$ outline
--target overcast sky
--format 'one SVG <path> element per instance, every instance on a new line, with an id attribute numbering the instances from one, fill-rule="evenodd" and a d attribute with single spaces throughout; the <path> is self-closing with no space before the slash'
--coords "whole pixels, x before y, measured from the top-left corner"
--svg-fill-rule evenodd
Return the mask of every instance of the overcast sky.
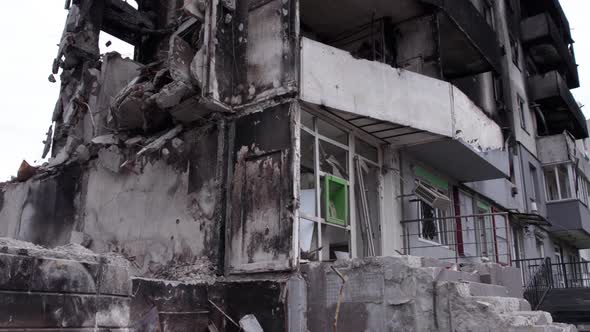
<path id="1" fill-rule="evenodd" d="M 0 181 L 6 180 L 15 174 L 23 159 L 32 163 L 39 162 L 43 147 L 44 136 L 51 123 L 51 116 L 59 91 L 59 83 L 50 83 L 47 79 L 51 71 L 51 65 L 57 50 L 67 12 L 63 8 L 64 0 L 22 0 L 20 1 L 3 1 L 0 5 L 0 40 L 3 50 L 0 54 L 0 111 L 2 115 L 0 122 Z M 575 41 L 575 48 L 582 87 L 572 91 L 578 101 L 587 106 L 583 108 L 586 118 L 590 117 L 590 20 L 586 16 L 590 7 L 590 0 L 560 0 L 569 19 Z M 130 49 L 115 43 L 107 49 L 118 50 L 129 55 Z M 104 50 L 108 36 L 103 37 L 100 45 Z"/>

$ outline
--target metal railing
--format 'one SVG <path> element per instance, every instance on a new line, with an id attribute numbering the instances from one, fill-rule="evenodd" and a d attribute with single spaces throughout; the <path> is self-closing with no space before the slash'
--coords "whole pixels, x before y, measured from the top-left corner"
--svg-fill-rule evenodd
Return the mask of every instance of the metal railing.
<path id="1" fill-rule="evenodd" d="M 542 303 L 546 295 L 553 289 L 582 288 L 590 288 L 590 262 L 585 261 L 564 263 L 565 262 L 555 263 L 551 263 L 550 258 L 538 258 L 534 259 L 525 259 L 512 261 L 514 265 L 520 268 L 524 287 L 524 296 L 530 303 L 532 308 L 536 310 Z"/>
<path id="2" fill-rule="evenodd" d="M 524 291 L 524 298 L 528 300 L 534 310 L 537 310 L 543 301 L 548 292 L 553 286 L 553 281 L 552 266 L 550 258 L 546 258 L 544 259 L 541 258 L 537 259 L 526 259 L 515 261 L 514 262 L 521 270 L 521 274 L 523 279 Z"/>
<path id="3" fill-rule="evenodd" d="M 564 263 L 566 262 L 552 264 L 553 288 L 590 288 L 590 262 L 581 261 L 579 262 L 572 262 Z"/>
<path id="4" fill-rule="evenodd" d="M 453 260 L 457 263 L 466 262 L 493 262 L 506 265 L 511 265 L 510 231 L 508 221 L 508 213 L 488 213 L 481 214 L 450 216 L 443 216 L 431 218 L 424 218 L 402 221 L 403 253 L 410 255 L 432 257 L 444 260 Z"/>

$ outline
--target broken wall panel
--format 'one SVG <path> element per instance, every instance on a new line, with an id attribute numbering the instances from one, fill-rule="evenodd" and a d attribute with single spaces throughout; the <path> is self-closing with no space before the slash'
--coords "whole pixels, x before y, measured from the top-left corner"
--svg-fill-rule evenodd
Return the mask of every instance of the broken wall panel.
<path id="1" fill-rule="evenodd" d="M 296 1 L 292 0 L 286 1 L 279 0 L 265 1 L 236 1 L 235 11 L 225 6 L 218 6 L 215 25 L 210 27 L 215 33 L 216 43 L 210 46 L 214 50 L 210 55 L 212 62 L 209 87 L 212 97 L 227 105 L 236 106 L 251 103 L 255 100 L 283 94 L 294 90 L 297 78 L 296 66 L 298 38 L 298 15 Z"/>
<path id="2" fill-rule="evenodd" d="M 140 174 L 116 173 L 97 164 L 88 169 L 87 195 L 84 204 L 84 232 L 93 238 L 92 249 L 98 252 L 117 251 L 134 257 L 142 275 L 158 275 L 175 264 L 187 265 L 204 260 L 210 265 L 211 271 L 198 271 L 213 273 L 219 259 L 221 207 L 223 182 L 219 165 L 220 161 L 223 157 L 223 133 L 216 125 L 188 132 L 183 138 L 186 155 L 170 156 L 167 161 L 162 159 L 147 161 Z"/>
<path id="3" fill-rule="evenodd" d="M 226 265 L 229 273 L 253 272 L 294 269 L 292 259 L 294 254 L 293 243 L 293 203 L 294 197 L 292 167 L 294 150 L 291 104 L 282 104 L 261 112 L 251 114 L 238 119 L 234 125 L 233 160 L 233 172 L 230 182 L 229 212 L 227 224 Z"/>
<path id="4" fill-rule="evenodd" d="M 275 90 L 289 91 L 294 88 L 296 83 L 296 53 L 298 42 L 298 14 L 295 0 L 284 1 L 279 0 L 271 1 L 253 1 L 250 7 L 248 18 L 247 51 L 248 83 L 248 99 L 262 98 L 266 95 L 281 94 Z"/>
<path id="5" fill-rule="evenodd" d="M 78 200 L 81 188 L 82 175 L 80 166 L 73 166 L 65 169 L 58 174 L 39 179 L 25 184 L 13 185 L 6 185 L 2 190 L 3 199 L 0 205 L 0 219 L 3 225 L 0 235 L 52 247 L 69 243 L 69 235 L 73 229 L 78 217 L 77 213 L 79 206 Z"/>
<path id="6" fill-rule="evenodd" d="M 178 266 L 196 267 L 198 274 L 215 274 L 221 263 L 222 242 L 221 237 L 223 214 L 225 209 L 223 167 L 225 160 L 225 131 L 223 125 L 216 124 L 191 130 L 165 144 L 160 151 L 136 159 L 127 159 L 141 147 L 131 149 L 112 145 L 100 148 L 97 158 L 83 165 L 75 164 L 60 170 L 57 175 L 31 179 L 27 182 L 16 184 L 7 184 L 2 189 L 2 197 L 6 197 L 0 206 L 0 220 L 5 221 L 0 228 L 0 236 L 16 238 L 51 247 L 70 243 L 74 233 L 82 233 L 89 248 L 97 252 L 119 252 L 132 259 L 139 275 L 155 276 Z M 120 168 L 125 160 L 130 160 L 127 167 Z"/>

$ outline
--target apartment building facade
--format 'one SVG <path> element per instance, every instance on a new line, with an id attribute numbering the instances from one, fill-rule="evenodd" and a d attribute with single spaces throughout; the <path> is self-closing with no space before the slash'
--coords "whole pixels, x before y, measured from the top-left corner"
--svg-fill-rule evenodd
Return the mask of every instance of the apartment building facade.
<path id="1" fill-rule="evenodd" d="M 589 136 L 586 121 L 569 90 L 580 86 L 568 22 L 557 0 L 423 0 L 373 1 L 339 0 L 189 1 L 138 1 L 137 8 L 118 0 L 68 2 L 70 12 L 53 71 L 62 73 L 62 90 L 53 115 L 45 153 L 50 153 L 50 162 L 2 188 L 0 235 L 55 248 L 77 238 L 94 252 L 117 252 L 133 258 L 139 277 L 157 277 L 178 263 L 204 262 L 215 275 L 246 277 L 296 271 L 309 262 L 403 255 L 430 257 L 458 264 L 494 263 L 525 268 L 522 262 L 549 257 L 557 264 L 581 262 L 579 250 L 590 248 L 589 167 L 584 140 Z M 117 53 L 98 54 L 99 34 L 107 33 L 135 46 L 135 59 L 123 59 Z M 580 282 L 580 265 L 565 267 L 558 282 Z"/>

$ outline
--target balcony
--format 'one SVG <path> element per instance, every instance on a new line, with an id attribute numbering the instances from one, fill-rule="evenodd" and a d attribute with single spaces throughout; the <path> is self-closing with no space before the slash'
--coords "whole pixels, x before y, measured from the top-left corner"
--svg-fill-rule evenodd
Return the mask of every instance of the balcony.
<path id="1" fill-rule="evenodd" d="M 355 53 L 365 41 L 360 39 L 360 35 L 369 36 L 366 45 L 372 45 L 374 55 L 370 58 L 375 59 L 386 53 L 396 59 L 388 59 L 397 67 L 423 66 L 428 68 L 423 71 L 438 75 L 442 72 L 446 79 L 453 79 L 491 71 L 501 73 L 501 55 L 499 43 L 495 33 L 471 2 L 467 1 L 432 0 L 371 0 L 366 2 L 354 0 L 301 0 L 300 5 L 302 31 L 314 39 Z M 378 23 L 382 20 L 386 20 L 389 28 L 381 30 Z M 392 49 L 382 53 L 383 43 Z M 362 27 L 368 28 L 362 32 Z"/>
<path id="2" fill-rule="evenodd" d="M 567 80 L 569 88 L 575 88 L 579 87 L 579 79 L 573 51 L 569 46 L 567 42 L 555 24 L 551 16 L 547 13 L 542 13 L 535 16 L 524 19 L 521 24 L 521 34 L 523 45 L 526 50 L 537 67 L 540 73 L 546 73 L 553 70 L 559 71 Z"/>
<path id="3" fill-rule="evenodd" d="M 501 155 L 491 151 L 503 148 L 503 137 L 500 127 L 493 121 L 462 92 L 449 83 L 377 62 L 354 58 L 347 52 L 303 37 L 301 44 L 300 98 L 312 107 L 320 108 L 374 136 L 385 143 L 405 148 L 419 157 L 430 158 L 434 152 L 440 157 L 428 161 L 433 166 L 449 170 L 460 181 L 475 181 L 506 177 L 507 163 Z M 460 172 L 457 165 L 462 165 Z"/>
<path id="4" fill-rule="evenodd" d="M 577 199 L 570 199 L 561 201 L 547 202 L 547 209 L 548 219 L 552 225 L 550 232 L 557 237 L 580 249 L 586 249 L 590 248 L 590 211 L 587 206 Z"/>
<path id="5" fill-rule="evenodd" d="M 443 72 L 446 78 L 450 79 L 473 75 L 490 71 L 501 73 L 501 55 L 499 42 L 494 31 L 470 1 L 442 0 L 422 0 L 422 2 L 429 3 L 440 9 L 439 18 L 440 55 L 443 65 Z"/>
<path id="6" fill-rule="evenodd" d="M 566 130 L 570 132 L 576 139 L 582 139 L 588 137 L 588 131 L 585 118 L 579 106 L 570 91 L 566 83 L 557 71 L 553 71 L 543 75 L 539 75 L 531 77 L 528 82 L 530 100 L 539 105 L 544 118 L 539 125 L 540 130 L 542 135 L 548 135 L 559 134 Z"/>

